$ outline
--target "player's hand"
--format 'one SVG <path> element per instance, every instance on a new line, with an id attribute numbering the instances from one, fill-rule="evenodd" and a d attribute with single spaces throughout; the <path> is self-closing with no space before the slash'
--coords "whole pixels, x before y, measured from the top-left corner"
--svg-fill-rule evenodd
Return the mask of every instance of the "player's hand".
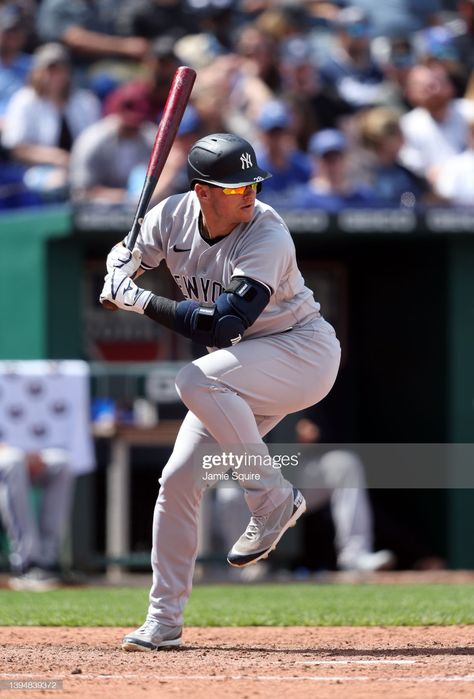
<path id="1" fill-rule="evenodd" d="M 33 481 L 37 480 L 43 476 L 46 470 L 46 466 L 40 454 L 36 452 L 30 452 L 26 454 L 26 460 L 28 471 L 30 477 Z"/>
<path id="2" fill-rule="evenodd" d="M 139 287 L 132 281 L 130 277 L 117 268 L 113 268 L 112 272 L 105 275 L 105 282 L 100 297 L 100 302 L 109 301 L 121 309 L 138 313 L 143 314 L 144 310 L 152 295 L 152 292 Z"/>
<path id="3" fill-rule="evenodd" d="M 132 251 L 129 250 L 120 242 L 112 248 L 107 257 L 106 265 L 109 275 L 116 268 L 132 279 L 133 279 L 140 266 L 142 258 L 142 254 L 138 248 L 136 248 Z"/>

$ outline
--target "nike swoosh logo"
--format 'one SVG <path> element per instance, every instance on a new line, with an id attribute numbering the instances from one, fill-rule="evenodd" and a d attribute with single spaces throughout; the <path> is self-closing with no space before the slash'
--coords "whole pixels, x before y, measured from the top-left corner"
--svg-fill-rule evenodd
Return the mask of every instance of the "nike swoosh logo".
<path id="1" fill-rule="evenodd" d="M 286 518 L 285 522 L 283 519 L 285 513 L 283 511 L 282 513 L 279 518 L 279 519 L 271 529 L 266 529 L 265 532 L 266 535 L 271 535 L 276 534 L 281 530 L 288 520 L 290 518 Z"/>
<path id="2" fill-rule="evenodd" d="M 173 251 L 178 252 L 187 252 L 191 250 L 191 248 L 184 249 L 180 248 L 179 248 L 175 245 L 173 245 Z"/>

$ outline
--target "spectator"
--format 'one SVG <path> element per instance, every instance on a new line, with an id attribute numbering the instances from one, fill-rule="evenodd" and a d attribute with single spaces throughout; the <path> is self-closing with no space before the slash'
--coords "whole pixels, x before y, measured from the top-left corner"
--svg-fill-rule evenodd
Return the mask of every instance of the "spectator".
<path id="1" fill-rule="evenodd" d="M 464 95 L 469 75 L 469 67 L 461 62 L 461 55 L 455 41 L 456 36 L 452 30 L 447 26 L 434 26 L 426 29 L 418 33 L 415 37 L 415 44 L 419 58 L 419 62 L 429 66 L 440 64 L 444 67 L 449 77 L 455 88 L 455 92 L 456 96 L 461 97 Z"/>
<path id="2" fill-rule="evenodd" d="M 468 117 L 469 132 L 468 143 L 468 148 L 461 153 L 452 157 L 445 162 L 435 183 L 435 189 L 439 196 L 447 200 L 453 205 L 474 207 L 474 102 L 472 102 L 472 110 Z"/>
<path id="3" fill-rule="evenodd" d="M 177 40 L 175 47 L 175 51 L 183 64 L 189 65 L 199 71 L 200 70 L 211 65 L 215 59 L 222 55 L 221 48 L 215 40 L 213 36 L 203 32 L 186 35 Z"/>
<path id="4" fill-rule="evenodd" d="M 3 443 L 0 447 L 0 515 L 8 535 L 10 547 L 10 559 L 13 575 L 9 582 L 11 588 L 18 590 L 44 591 L 58 586 L 61 582 L 59 561 L 61 544 L 70 514 L 74 481 L 65 450 L 56 448 L 49 448 L 36 452 L 26 452 Z M 41 489 L 41 503 L 38 518 L 33 510 L 30 495 L 31 485 Z"/>
<path id="5" fill-rule="evenodd" d="M 275 41 L 280 42 L 285 40 L 306 30 L 308 26 L 308 16 L 306 10 L 298 3 L 280 2 L 277 7 L 275 3 L 269 3 L 266 9 L 256 18 L 255 23 L 257 27 L 274 38 Z"/>
<path id="6" fill-rule="evenodd" d="M 377 0 L 351 0 L 350 4 L 366 12 L 369 17 L 376 36 L 408 36 L 430 25 L 436 24 L 439 20 L 439 15 L 443 8 L 443 0 L 392 0 L 388 3 Z"/>
<path id="7" fill-rule="evenodd" d="M 127 89 L 133 91 L 135 95 L 140 95 L 149 102 L 148 120 L 154 122 L 159 122 L 160 118 L 168 97 L 170 87 L 176 70 L 180 64 L 174 50 L 174 38 L 168 35 L 163 35 L 150 44 L 149 49 L 143 61 L 143 76 L 127 82 Z M 111 91 L 104 100 L 103 109 L 103 116 L 116 112 L 116 101 L 122 98 L 123 86 L 119 86 Z"/>
<path id="8" fill-rule="evenodd" d="M 203 133 L 217 133 L 232 132 L 248 136 L 248 130 L 252 128 L 252 123 L 249 116 L 239 108 L 238 98 L 233 102 L 232 90 L 238 69 L 238 61 L 233 53 L 215 58 L 212 63 L 199 70 L 192 94 L 192 100 L 201 121 Z"/>
<path id="9" fill-rule="evenodd" d="M 118 17 L 118 25 L 122 36 L 133 36 L 146 38 L 150 41 L 165 35 L 172 35 L 176 38 L 193 32 L 196 28 L 193 14 L 189 10 L 185 0 L 134 0 L 126 3 L 120 9 Z"/>
<path id="10" fill-rule="evenodd" d="M 298 119 L 297 134 L 299 147 L 306 150 L 310 135 L 320 129 L 341 127 L 343 118 L 352 115 L 355 110 L 349 103 L 339 96 L 333 86 L 323 84 L 310 42 L 301 34 L 282 43 L 280 57 L 280 68 L 282 76 L 282 93 L 287 101 L 291 103 Z"/>
<path id="11" fill-rule="evenodd" d="M 272 173 L 272 177 L 266 182 L 259 197 L 263 201 L 277 208 L 291 206 L 292 194 L 295 187 L 308 182 L 311 174 L 311 165 L 308 156 L 296 147 L 294 135 L 292 132 L 291 115 L 283 102 L 275 100 L 268 103 L 263 109 L 257 121 L 260 132 L 261 146 L 257 154 L 258 162 L 262 163 L 261 167 Z"/>
<path id="12" fill-rule="evenodd" d="M 242 125 L 233 126 L 233 130 L 237 130 L 246 138 L 254 140 L 258 137 L 255 126 L 256 120 L 264 105 L 274 98 L 274 91 L 278 89 L 280 82 L 277 58 L 277 46 L 274 39 L 252 23 L 244 26 L 236 40 L 234 54 L 228 54 L 228 59 L 234 55 L 234 69 L 231 77 L 229 97 L 233 113 L 238 115 Z"/>
<path id="13" fill-rule="evenodd" d="M 73 199 L 77 202 L 85 201 L 106 204 L 127 204 L 138 196 L 135 186 L 129 188 L 135 180 L 134 168 L 142 169 L 148 163 L 156 132 L 156 126 L 148 121 L 150 103 L 139 85 L 124 85 L 115 93 L 112 113 L 86 129 L 76 142 L 72 151 L 70 173 Z"/>
<path id="14" fill-rule="evenodd" d="M 36 18 L 38 6 L 38 0 L 0 0 L 0 7 L 14 7 L 15 11 L 19 11 L 22 19 L 22 28 L 26 36 L 25 49 L 26 53 L 31 53 L 38 44 L 36 32 Z M 11 9 L 6 11 L 8 12 L 12 10 Z"/>
<path id="15" fill-rule="evenodd" d="M 457 15 L 454 20 L 456 24 L 459 16 L 462 22 L 462 32 L 456 36 L 455 41 L 456 47 L 459 52 L 462 64 L 467 68 L 469 74 L 474 70 L 474 0 L 457 0 L 456 5 Z"/>
<path id="16" fill-rule="evenodd" d="M 211 37 L 216 46 L 219 53 L 225 53 L 232 49 L 233 40 L 235 9 L 233 9 L 234 0 L 187 0 L 186 2 L 188 15 L 199 31 Z"/>
<path id="17" fill-rule="evenodd" d="M 452 156 L 463 151 L 467 147 L 468 133 L 467 114 L 470 104 L 469 100 L 453 99 L 453 86 L 445 70 L 441 65 L 431 66 L 416 65 L 410 72 L 407 80 L 406 91 L 407 98 L 413 108 L 401 118 L 401 126 L 405 142 L 400 154 L 401 163 L 421 176 L 426 176 L 431 182 L 435 180 L 445 162 Z"/>
<path id="18" fill-rule="evenodd" d="M 271 6 L 275 4 L 273 0 L 240 0 L 239 5 L 239 10 L 243 17 L 250 20 L 255 19 L 255 17 L 262 13 Z"/>
<path id="19" fill-rule="evenodd" d="M 109 63 L 102 69 L 110 80 L 117 84 L 126 78 L 130 79 L 131 75 L 124 67 L 124 63 L 132 62 L 132 67 L 144 58 L 149 44 L 143 37 L 119 35 L 120 12 L 123 8 L 124 2 L 118 3 L 113 0 L 43 0 L 38 8 L 37 23 L 37 31 L 40 39 L 44 42 L 61 42 L 70 50 L 78 77 L 85 86 L 92 73 L 91 68 L 100 61 L 106 59 Z"/>
<path id="20" fill-rule="evenodd" d="M 334 129 L 327 129 L 315 133 L 309 142 L 309 151 L 313 158 L 313 174 L 309 183 L 295 190 L 292 203 L 294 208 L 316 208 L 335 213 L 344 208 L 360 208 L 371 207 L 377 204 L 378 200 L 373 190 L 366 186 L 356 185 L 351 182 L 348 173 L 348 161 L 347 157 L 349 148 L 348 141 L 342 131 Z"/>
<path id="21" fill-rule="evenodd" d="M 396 107 L 406 111 L 411 107 L 406 100 L 406 83 L 410 71 L 417 62 L 416 54 L 410 37 L 380 37 L 373 42 L 372 46 L 378 62 L 385 76 L 387 86 L 386 97 L 384 101 L 386 105 Z"/>
<path id="22" fill-rule="evenodd" d="M 174 40 L 172 36 L 163 34 L 152 42 L 150 43 L 148 52 L 145 56 L 143 63 L 145 71 L 145 79 L 149 88 L 149 97 L 151 104 L 152 112 L 149 120 L 154 121 L 158 120 L 164 108 L 172 81 L 176 70 L 179 66 L 180 62 L 174 50 Z"/>
<path id="23" fill-rule="evenodd" d="M 10 101 L 5 116 L 2 143 L 15 160 L 30 167 L 25 177 L 31 189 L 39 189 L 45 196 L 61 198 L 66 195 L 70 151 L 74 141 L 82 131 L 100 117 L 100 105 L 96 97 L 86 90 L 73 90 L 70 61 L 66 49 L 58 44 L 51 43 L 39 47 L 34 53 L 29 85 L 18 90 Z"/>
<path id="24" fill-rule="evenodd" d="M 307 503 L 307 514 L 314 512 L 329 503 L 335 529 L 335 545 L 338 570 L 366 572 L 390 568 L 395 564 L 395 556 L 391 551 L 385 550 L 374 551 L 372 512 L 364 474 L 364 467 L 359 457 L 352 451 L 341 449 L 326 451 L 320 458 L 311 460 L 303 466 L 303 471 L 300 476 L 302 489 Z M 216 489 L 215 510 L 216 533 L 222 540 L 223 547 L 226 551 L 228 544 L 232 545 L 235 529 L 239 530 L 246 521 L 247 513 L 246 503 L 240 488 L 227 485 Z M 301 417 L 296 426 L 298 443 L 311 443 L 319 440 L 319 427 L 311 420 Z"/>
<path id="25" fill-rule="evenodd" d="M 370 47 L 370 42 L 373 35 L 373 29 L 366 15 L 354 7 L 347 7 L 339 13 L 337 21 L 337 43 L 331 56 L 321 67 L 321 75 L 325 84 L 334 86 L 339 96 L 355 109 L 363 108 L 383 103 L 386 98 L 385 93 L 384 75 L 371 56 Z"/>
<path id="26" fill-rule="evenodd" d="M 362 145 L 370 152 L 373 157 L 370 169 L 371 175 L 371 186 L 382 205 L 393 207 L 418 207 L 424 202 L 430 189 L 426 180 L 414 173 L 399 162 L 399 154 L 403 144 L 403 137 L 400 125 L 400 115 L 398 111 L 385 107 L 376 107 L 363 113 L 359 121 L 359 132 Z"/>
<path id="27" fill-rule="evenodd" d="M 24 20 L 21 10 L 17 5 L 9 4 L 0 7 L 0 130 L 7 105 L 14 93 L 25 85 L 31 66 L 31 56 L 23 51 L 26 40 L 26 34 L 23 28 Z"/>
<path id="28" fill-rule="evenodd" d="M 336 43 L 335 30 L 338 16 L 341 10 L 346 5 L 345 0 L 305 0 L 305 8 L 308 14 L 308 19 L 304 28 L 312 45 L 318 65 L 323 63 L 332 51 Z"/>
<path id="29" fill-rule="evenodd" d="M 275 92 L 279 90 L 280 86 L 280 74 L 278 62 L 278 45 L 274 38 L 255 25 L 255 23 L 244 24 L 237 37 L 235 44 L 235 50 L 241 61 L 241 69 L 243 74 L 263 81 L 270 91 Z"/>

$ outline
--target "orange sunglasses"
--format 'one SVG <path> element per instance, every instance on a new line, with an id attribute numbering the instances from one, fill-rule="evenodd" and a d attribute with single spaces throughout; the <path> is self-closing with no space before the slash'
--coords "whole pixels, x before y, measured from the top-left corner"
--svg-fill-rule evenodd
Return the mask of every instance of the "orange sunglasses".
<path id="1" fill-rule="evenodd" d="M 222 190 L 225 195 L 229 195 L 244 194 L 245 190 L 249 186 L 255 191 L 257 191 L 258 184 L 257 183 L 253 183 L 249 185 L 244 185 L 239 187 L 233 188 L 223 188 Z"/>

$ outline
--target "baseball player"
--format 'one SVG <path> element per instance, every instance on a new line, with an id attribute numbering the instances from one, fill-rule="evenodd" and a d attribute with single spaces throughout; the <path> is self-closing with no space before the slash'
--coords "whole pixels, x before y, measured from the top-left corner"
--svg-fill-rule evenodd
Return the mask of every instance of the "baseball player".
<path id="1" fill-rule="evenodd" d="M 57 571 L 60 549 L 72 503 L 74 479 L 66 451 L 59 448 L 45 448 L 38 452 L 28 452 L 0 442 L 0 519 L 6 528 L 10 545 L 9 556 L 13 574 L 9 581 L 10 588 L 17 590 L 44 591 L 57 587 L 61 581 Z M 40 512 L 36 518 L 30 500 L 30 489 L 32 485 L 41 489 L 42 493 Z"/>
<path id="2" fill-rule="evenodd" d="M 270 207 L 255 199 L 263 181 L 272 176 L 258 166 L 252 145 L 234 134 L 211 134 L 195 142 L 188 155 L 189 192 L 168 197 L 146 214 L 135 249 L 131 252 L 118 243 L 107 257 L 107 272 L 100 300 L 112 301 L 119 309 L 140 313 L 210 348 L 208 354 L 187 364 L 177 375 L 176 384 L 180 397 L 189 410 L 179 430 L 174 449 L 160 480 L 161 487 L 154 511 L 152 557 L 153 579 L 145 624 L 123 638 L 122 649 L 142 651 L 181 645 L 183 612 L 189 597 L 198 543 L 198 513 L 203 490 L 211 485 L 200 456 L 216 445 L 228 457 L 213 468 L 215 477 L 237 469 L 251 517 L 246 529 L 226 556 L 231 566 L 244 567 L 266 558 L 288 528 L 294 525 L 306 508 L 303 496 L 268 461 L 268 451 L 262 437 L 290 412 L 298 411 L 323 399 L 335 382 L 340 360 L 340 347 L 333 328 L 321 317 L 319 305 L 305 284 L 297 265 L 293 240 L 282 218 Z M 140 272 L 157 268 L 164 259 L 185 299 L 176 303 L 137 286 L 133 280 Z M 229 444 L 236 453 L 229 464 Z M 242 458 L 249 452 L 253 459 Z"/>

